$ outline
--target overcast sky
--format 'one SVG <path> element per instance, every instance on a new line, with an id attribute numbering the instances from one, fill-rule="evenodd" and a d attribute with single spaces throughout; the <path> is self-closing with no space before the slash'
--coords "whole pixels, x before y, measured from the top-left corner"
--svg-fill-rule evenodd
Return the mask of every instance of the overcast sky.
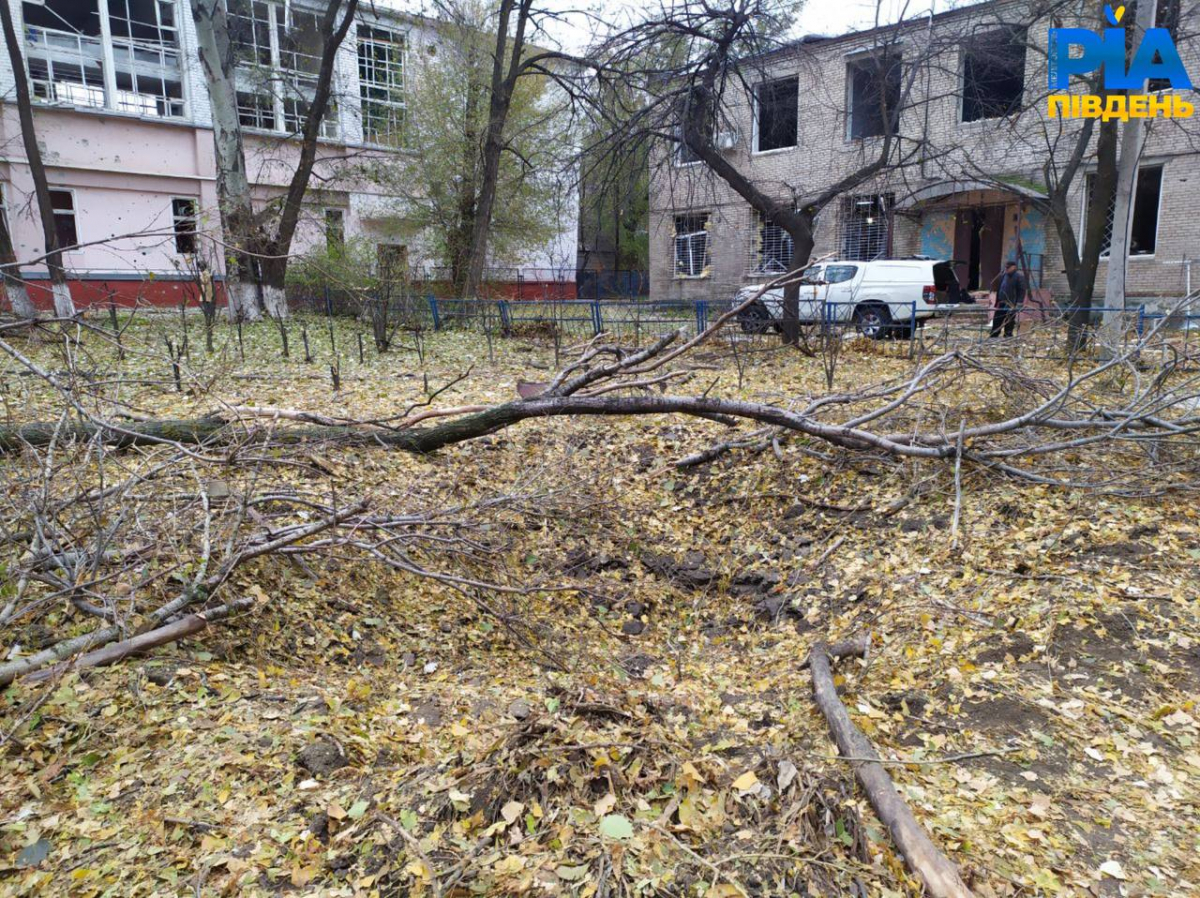
<path id="1" fill-rule="evenodd" d="M 807 0 L 800 14 L 794 34 L 780 37 L 797 37 L 804 34 L 818 34 L 837 35 L 874 26 L 876 18 L 876 3 L 872 0 Z M 598 5 L 585 0 L 541 0 L 539 7 L 566 11 L 594 7 L 607 24 L 619 24 L 629 21 L 630 17 L 647 8 L 646 0 L 599 0 Z M 936 13 L 952 7 L 952 0 L 882 0 L 882 21 L 893 21 L 903 10 L 909 18 L 927 13 L 931 7 Z M 552 30 L 553 35 L 566 49 L 577 51 L 585 47 L 591 36 L 588 18 L 581 15 L 569 17 L 570 21 L 556 23 Z M 378 5 L 429 13 L 432 9 L 429 0 L 374 0 Z"/>

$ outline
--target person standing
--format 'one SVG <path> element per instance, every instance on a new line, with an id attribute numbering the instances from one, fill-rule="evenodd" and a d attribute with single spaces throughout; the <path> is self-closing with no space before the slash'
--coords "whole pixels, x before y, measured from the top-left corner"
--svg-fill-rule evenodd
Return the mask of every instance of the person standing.
<path id="1" fill-rule="evenodd" d="M 1005 263 L 1004 271 L 993 280 L 992 287 L 996 294 L 996 304 L 993 314 L 990 334 L 991 338 L 999 337 L 1002 330 L 1005 337 L 1013 337 L 1018 312 L 1027 294 L 1027 285 L 1023 275 L 1019 272 L 1016 260 L 1010 260 Z"/>

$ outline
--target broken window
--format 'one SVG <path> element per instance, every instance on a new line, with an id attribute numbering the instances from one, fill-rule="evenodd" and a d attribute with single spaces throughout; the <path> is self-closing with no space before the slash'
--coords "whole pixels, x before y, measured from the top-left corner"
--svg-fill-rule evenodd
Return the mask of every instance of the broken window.
<path id="1" fill-rule="evenodd" d="M 867 261 L 885 256 L 889 248 L 890 214 L 893 199 L 891 194 L 879 195 L 852 196 L 843 198 L 840 223 L 841 227 L 841 255 L 843 259 Z"/>
<path id="2" fill-rule="evenodd" d="M 756 151 L 760 152 L 797 146 L 798 122 L 798 77 L 790 77 L 757 85 L 755 92 L 757 139 Z"/>
<path id="3" fill-rule="evenodd" d="M 711 261 L 709 249 L 708 232 L 709 213 L 675 215 L 675 236 L 674 241 L 675 263 L 675 273 L 677 277 L 696 277 L 705 276 Z"/>
<path id="4" fill-rule="evenodd" d="M 156 117 L 182 117 L 184 112 L 181 66 L 174 0 L 106 0 L 112 37 L 116 95 L 115 106 L 121 111 Z"/>
<path id="5" fill-rule="evenodd" d="M 57 244 L 60 249 L 74 246 L 78 244 L 78 236 L 73 191 L 65 189 L 51 189 L 49 192 L 53 214 Z"/>
<path id="6" fill-rule="evenodd" d="M 26 25 L 26 52 L 35 100 L 114 109 L 124 112 L 157 117 L 181 117 L 185 114 L 175 0 L 26 0 L 23 6 Z M 112 72 L 107 83 L 102 38 L 106 30 L 111 37 Z"/>
<path id="7" fill-rule="evenodd" d="M 358 61 L 363 139 L 369 143 L 398 146 L 403 144 L 405 109 L 404 86 L 405 35 L 372 26 L 359 26 L 358 31 Z"/>
<path id="8" fill-rule="evenodd" d="M 886 54 L 848 62 L 847 67 L 847 78 L 849 90 L 849 135 L 853 140 L 895 133 L 898 121 L 901 95 L 901 62 L 898 56 Z"/>
<path id="9" fill-rule="evenodd" d="M 1163 170 L 1162 166 L 1139 168 L 1135 185 L 1129 243 L 1129 256 L 1153 256 L 1156 251 Z M 1106 210 L 1106 220 L 1101 252 L 1102 257 L 1108 257 L 1112 240 L 1116 206 L 1116 199 L 1114 195 Z M 1094 189 L 1094 175 L 1089 175 L 1087 181 L 1088 215 L 1095 213 L 1091 199 Z"/>
<path id="10" fill-rule="evenodd" d="M 697 152 L 688 144 L 683 140 L 683 127 L 680 125 L 675 128 L 677 139 L 674 150 L 675 165 L 689 165 L 701 161 Z"/>
<path id="11" fill-rule="evenodd" d="M 197 224 L 197 201 L 193 198 L 172 198 L 172 211 L 175 249 L 177 253 L 190 255 L 196 252 L 197 240 L 196 236 Z"/>
<path id="12" fill-rule="evenodd" d="M 22 7 L 25 24 L 26 54 L 33 98 L 41 102 L 93 107 L 104 107 L 105 95 L 100 13 L 96 0 L 41 0 L 41 2 L 25 2 Z"/>
<path id="13" fill-rule="evenodd" d="M 303 130 L 315 94 L 324 43 L 320 29 L 321 19 L 317 14 L 292 8 L 290 4 L 260 0 L 228 0 L 230 38 L 239 61 L 237 74 L 239 121 L 246 127 L 295 133 Z M 336 105 L 331 97 L 327 102 L 319 133 L 326 137 L 337 137 Z"/>
<path id="14" fill-rule="evenodd" d="M 962 121 L 967 122 L 1004 117 L 1020 110 L 1023 100 L 1025 81 L 1026 53 L 1026 32 L 1022 27 L 975 36 L 966 44 L 963 60 Z"/>
<path id="15" fill-rule="evenodd" d="M 759 213 L 756 217 L 757 227 L 753 233 L 748 273 L 752 275 L 776 275 L 788 271 L 793 253 L 793 241 L 789 234 L 781 227 Z"/>
<path id="16" fill-rule="evenodd" d="M 271 96 L 245 91 L 237 91 L 237 98 L 238 115 L 240 124 L 244 127 L 255 128 L 265 130 L 275 130 L 276 124 L 274 101 Z"/>
<path id="17" fill-rule="evenodd" d="M 1155 27 L 1167 29 L 1177 44 L 1181 38 L 1179 30 L 1182 4 L 1182 0 L 1157 0 L 1155 20 Z M 1153 92 L 1171 89 L 1170 81 L 1166 79 L 1150 79 L 1147 84 L 1147 90 Z"/>
<path id="18" fill-rule="evenodd" d="M 326 209 L 324 213 L 327 250 L 332 253 L 337 253 L 343 251 L 345 244 L 344 214 L 342 209 Z"/>

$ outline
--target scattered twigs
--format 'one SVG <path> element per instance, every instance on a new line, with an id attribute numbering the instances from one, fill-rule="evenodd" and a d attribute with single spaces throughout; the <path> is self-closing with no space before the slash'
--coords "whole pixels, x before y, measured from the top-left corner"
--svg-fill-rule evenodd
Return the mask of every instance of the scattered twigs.
<path id="1" fill-rule="evenodd" d="M 123 641 L 114 643 L 83 655 L 73 662 L 59 665 L 30 674 L 27 678 L 27 682 L 38 682 L 68 671 L 103 666 L 116 663 L 132 655 L 137 655 L 166 644 L 193 636 L 204 630 L 212 622 L 223 619 L 238 611 L 251 607 L 255 602 L 251 599 L 239 599 L 201 613 L 187 615 L 171 623 Z"/>
<path id="2" fill-rule="evenodd" d="M 852 722 L 837 693 L 831 668 L 833 654 L 827 644 L 819 643 L 812 650 L 809 660 L 812 673 L 814 697 L 827 722 L 841 754 L 847 758 L 879 819 L 885 825 L 909 868 L 922 879 L 930 895 L 936 898 L 971 898 L 972 893 L 962 880 L 955 865 L 942 854 L 897 792 L 896 786 L 884 768 L 872 744 Z"/>

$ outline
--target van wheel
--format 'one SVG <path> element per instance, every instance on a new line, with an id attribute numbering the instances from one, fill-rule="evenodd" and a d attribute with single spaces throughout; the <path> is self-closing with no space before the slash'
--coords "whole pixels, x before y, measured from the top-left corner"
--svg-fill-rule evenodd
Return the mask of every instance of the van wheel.
<path id="1" fill-rule="evenodd" d="M 759 334 L 768 332 L 774 323 L 769 311 L 761 302 L 755 302 L 738 313 L 738 321 L 744 333 Z"/>
<path id="2" fill-rule="evenodd" d="M 884 340 L 891 329 L 892 318 L 886 306 L 872 304 L 861 306 L 855 309 L 854 316 L 854 323 L 859 334 L 872 340 Z"/>

